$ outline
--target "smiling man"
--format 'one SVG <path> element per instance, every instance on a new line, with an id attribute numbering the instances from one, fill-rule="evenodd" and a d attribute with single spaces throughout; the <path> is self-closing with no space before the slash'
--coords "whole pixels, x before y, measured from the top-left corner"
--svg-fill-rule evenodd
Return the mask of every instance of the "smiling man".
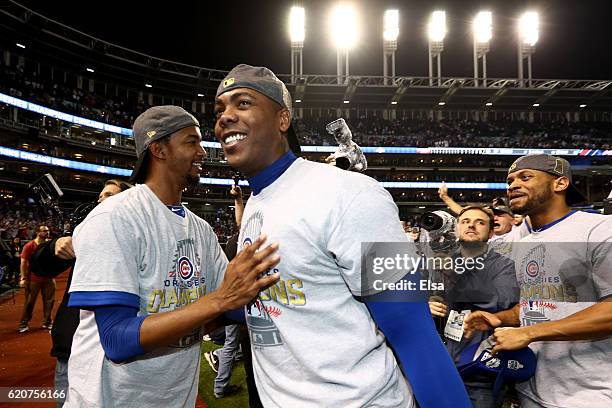
<path id="1" fill-rule="evenodd" d="M 473 313 L 466 319 L 467 336 L 478 330 L 492 330 L 497 343 L 493 351 L 519 349 L 529 345 L 537 355 L 538 361 L 535 376 L 528 381 L 517 385 L 523 407 L 604 408 L 612 405 L 611 361 L 612 337 L 612 217 L 571 210 L 569 206 L 586 200 L 572 182 L 570 164 L 564 159 L 543 154 L 520 157 L 509 168 L 507 180 L 509 202 L 512 212 L 530 217 L 529 234 L 513 245 L 512 256 L 515 262 L 517 278 L 521 291 L 520 303 L 514 308 L 495 313 L 482 311 Z"/>
<path id="2" fill-rule="evenodd" d="M 65 407 L 134 407 L 149 406 L 194 407 L 197 393 L 202 326 L 226 312 L 242 306 L 279 279 L 276 273 L 260 279 L 261 274 L 277 264 L 276 245 L 261 248 L 265 238 L 255 238 L 253 244 L 235 257 L 229 265 L 212 229 L 206 222 L 181 205 L 182 190 L 198 181 L 205 152 L 201 146 L 199 123 L 193 116 L 178 106 L 157 106 L 147 110 L 136 119 L 133 129 L 138 159 L 132 177 L 138 185 L 120 194 L 107 199 L 95 208 L 75 230 L 73 243 L 76 259 L 70 291 L 69 306 L 81 308 L 79 325 L 74 337 L 69 363 L 69 392 Z"/>
<path id="3" fill-rule="evenodd" d="M 414 407 L 413 390 L 422 407 L 468 406 L 465 390 L 436 333 L 425 301 L 402 310 L 398 305 L 371 305 L 356 299 L 365 291 L 361 284 L 361 242 L 405 242 L 408 253 L 415 257 L 415 245 L 409 242 L 399 223 L 397 208 L 388 192 L 367 176 L 296 158 L 299 148 L 292 126 L 291 96 L 284 85 L 268 68 L 243 65 L 234 68 L 218 87 L 215 104 L 215 134 L 231 167 L 247 175 L 252 194 L 245 207 L 238 244 L 242 248 L 250 246 L 253 239 L 263 232 L 279 243 L 282 261 L 274 270 L 280 273 L 279 283 L 264 291 L 246 308 L 246 319 L 252 343 L 254 372 L 261 401 L 267 407 L 375 406 L 384 407 Z M 410 385 L 404 378 L 391 349 L 376 324 L 380 326 L 397 353 L 410 379 Z"/>

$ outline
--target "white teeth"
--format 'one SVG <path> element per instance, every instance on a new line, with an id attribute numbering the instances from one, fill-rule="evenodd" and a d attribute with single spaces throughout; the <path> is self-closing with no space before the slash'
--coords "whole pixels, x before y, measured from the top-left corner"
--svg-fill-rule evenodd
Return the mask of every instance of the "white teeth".
<path id="1" fill-rule="evenodd" d="M 239 141 L 243 140 L 247 137 L 246 136 L 245 134 L 233 134 L 225 138 L 224 143 L 227 145 L 232 144 Z"/>

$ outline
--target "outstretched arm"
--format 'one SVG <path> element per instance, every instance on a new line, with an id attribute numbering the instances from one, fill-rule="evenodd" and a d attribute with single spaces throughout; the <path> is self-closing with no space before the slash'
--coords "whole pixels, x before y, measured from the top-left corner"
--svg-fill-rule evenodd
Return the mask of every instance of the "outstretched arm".
<path id="1" fill-rule="evenodd" d="M 408 302 L 378 302 L 365 300 L 374 320 L 387 339 L 394 351 L 412 387 L 415 397 L 421 408 L 466 407 L 472 407 L 464 385 L 450 356 L 442 343 L 434 326 L 427 302 L 422 301 Z"/>

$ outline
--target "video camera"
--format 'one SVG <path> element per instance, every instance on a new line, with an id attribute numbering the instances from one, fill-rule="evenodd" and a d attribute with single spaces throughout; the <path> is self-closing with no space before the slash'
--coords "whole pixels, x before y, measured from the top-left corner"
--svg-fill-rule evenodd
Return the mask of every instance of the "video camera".
<path id="1" fill-rule="evenodd" d="M 96 206 L 97 202 L 84 203 L 78 206 L 67 215 L 59 206 L 59 200 L 64 194 L 51 175 L 47 173 L 38 179 L 28 187 L 29 192 L 32 193 L 35 202 L 44 209 L 49 210 L 57 216 L 58 220 L 58 230 L 62 231 L 62 235 L 66 236 L 71 235 L 75 227 L 84 220 L 88 213 Z"/>

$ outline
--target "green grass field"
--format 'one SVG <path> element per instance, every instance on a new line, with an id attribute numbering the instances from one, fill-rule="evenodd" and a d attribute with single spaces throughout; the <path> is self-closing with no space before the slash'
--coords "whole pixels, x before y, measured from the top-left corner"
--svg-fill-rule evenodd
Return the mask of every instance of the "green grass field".
<path id="1" fill-rule="evenodd" d="M 234 368 L 232 373 L 231 384 L 240 386 L 241 390 L 236 394 L 219 399 L 215 398 L 213 392 L 214 381 L 216 374 L 211 368 L 204 357 L 204 353 L 221 347 L 210 341 L 204 341 L 202 345 L 200 372 L 199 393 L 201 397 L 206 403 L 209 408 L 249 408 L 248 397 L 244 366 L 242 361 L 235 363 Z M 505 401 L 502 408 L 513 408 L 509 401 Z"/>
<path id="2" fill-rule="evenodd" d="M 248 397 L 244 366 L 242 361 L 234 364 L 234 368 L 232 373 L 231 384 L 240 386 L 241 390 L 236 394 L 219 399 L 215 398 L 213 392 L 214 382 L 216 374 L 211 368 L 204 357 L 204 352 L 211 351 L 221 347 L 209 341 L 204 341 L 202 345 L 200 372 L 199 393 L 201 397 L 206 403 L 209 408 L 248 408 Z"/>

